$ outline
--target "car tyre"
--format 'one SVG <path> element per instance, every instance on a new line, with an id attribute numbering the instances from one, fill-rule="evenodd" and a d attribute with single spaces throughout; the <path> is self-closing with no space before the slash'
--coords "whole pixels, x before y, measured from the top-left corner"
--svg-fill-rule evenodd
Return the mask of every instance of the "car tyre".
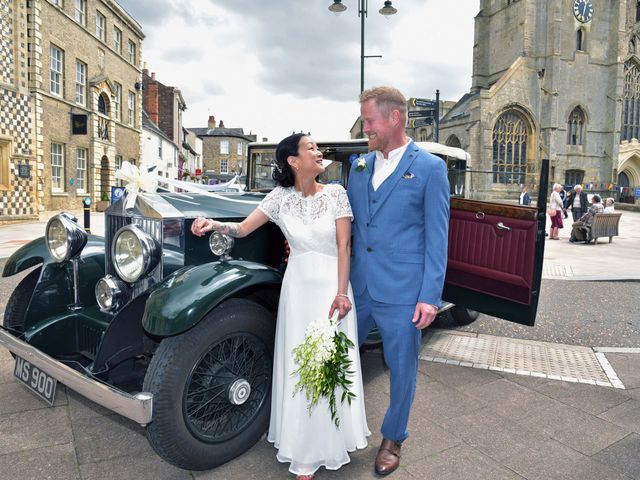
<path id="1" fill-rule="evenodd" d="M 190 330 L 182 334 L 162 340 L 151 362 L 144 381 L 143 390 L 153 394 L 153 421 L 146 428 L 147 436 L 153 448 L 163 459 L 180 468 L 194 470 L 211 469 L 236 457 L 254 445 L 267 430 L 270 416 L 271 388 L 275 318 L 271 312 L 254 302 L 242 299 L 231 299 L 218 306 Z"/>
<path id="2" fill-rule="evenodd" d="M 464 326 L 472 323 L 477 320 L 480 314 L 476 311 L 468 309 L 464 307 L 458 306 L 453 306 L 449 311 L 452 319 L 453 319 L 457 326 Z"/>
<path id="3" fill-rule="evenodd" d="M 3 324 L 11 333 L 17 336 L 21 335 L 24 331 L 24 327 L 26 312 L 41 274 L 42 267 L 38 267 L 27 274 L 18 284 L 12 293 L 7 303 L 4 315 Z"/>

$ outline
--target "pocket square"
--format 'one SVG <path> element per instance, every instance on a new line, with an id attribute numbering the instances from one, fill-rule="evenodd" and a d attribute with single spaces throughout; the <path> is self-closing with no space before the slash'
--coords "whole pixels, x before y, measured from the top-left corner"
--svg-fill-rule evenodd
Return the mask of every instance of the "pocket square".
<path id="1" fill-rule="evenodd" d="M 405 172 L 402 178 L 405 179 L 411 179 L 416 178 L 414 174 L 412 172 L 406 171 L 408 172 Z"/>

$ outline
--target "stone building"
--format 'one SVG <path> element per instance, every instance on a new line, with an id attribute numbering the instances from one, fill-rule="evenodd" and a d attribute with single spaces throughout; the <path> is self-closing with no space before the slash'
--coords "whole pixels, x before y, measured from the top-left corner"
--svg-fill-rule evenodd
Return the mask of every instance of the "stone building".
<path id="1" fill-rule="evenodd" d="M 39 175 L 38 195 L 42 208 L 49 210 L 79 208 L 83 197 L 90 196 L 94 202 L 109 195 L 111 186 L 115 184 L 114 172 L 125 159 L 137 164 L 141 156 L 141 129 L 140 60 L 143 35 L 140 25 L 113 0 L 30 0 L 28 27 L 30 48 L 30 78 L 29 87 L 33 97 L 36 114 L 36 159 Z"/>
<path id="2" fill-rule="evenodd" d="M 640 3 L 627 0 L 556 0 L 549 2 L 538 0 L 481 0 L 479 12 L 475 19 L 475 38 L 471 92 L 462 97 L 441 121 L 440 142 L 465 148 L 471 155 L 472 179 L 471 194 L 477 198 L 516 198 L 520 183 L 535 188 L 542 158 L 550 159 L 550 181 L 572 185 L 578 183 L 589 184 L 594 191 L 605 191 L 629 201 L 634 186 L 640 186 L 640 146 L 637 141 L 640 125 L 640 62 L 636 55 L 637 35 L 640 30 Z"/>
<path id="3" fill-rule="evenodd" d="M 186 160 L 191 152 L 184 146 L 184 134 L 182 120 L 182 115 L 187 106 L 179 88 L 172 86 L 167 86 L 157 80 L 155 72 L 150 73 L 145 64 L 142 72 L 143 90 L 143 105 L 150 119 L 178 148 L 178 160 L 176 174 L 173 178 L 181 177 Z"/>
<path id="4" fill-rule="evenodd" d="M 257 136 L 253 134 L 245 134 L 242 128 L 226 128 L 222 119 L 219 125 L 216 125 L 216 121 L 214 116 L 210 116 L 208 120 L 208 128 L 188 128 L 203 140 L 203 167 L 205 171 L 212 171 L 216 174 L 226 174 L 243 171 L 246 167 L 246 163 L 247 147 L 248 143 L 256 141 Z"/>
<path id="5" fill-rule="evenodd" d="M 37 218 L 37 197 L 38 165 L 36 161 L 35 134 L 35 105 L 29 94 L 28 67 L 29 50 L 24 38 L 29 11 L 24 1 L 12 0 L 0 0 L 0 222 L 21 221 Z"/>

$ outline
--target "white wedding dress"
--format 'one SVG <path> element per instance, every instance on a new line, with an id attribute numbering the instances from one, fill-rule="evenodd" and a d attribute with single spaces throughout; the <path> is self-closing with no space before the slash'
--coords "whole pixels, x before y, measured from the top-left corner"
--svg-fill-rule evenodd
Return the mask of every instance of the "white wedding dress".
<path id="1" fill-rule="evenodd" d="M 340 406 L 341 391 L 337 393 L 340 427 L 336 428 L 331 418 L 327 399 L 321 399 L 309 415 L 307 399 L 302 391 L 292 395 L 299 377 L 291 375 L 297 368 L 291 351 L 304 340 L 306 327 L 316 319 L 328 317 L 330 307 L 338 291 L 336 227 L 336 218 L 353 217 L 345 190 L 341 185 L 329 184 L 314 196 L 304 197 L 292 187 L 277 187 L 264 198 L 259 207 L 283 231 L 291 250 L 281 292 L 277 320 L 272 391 L 272 405 L 268 441 L 276 444 L 278 461 L 290 463 L 290 472 L 299 475 L 312 474 L 321 466 L 334 470 L 349 462 L 349 452 L 366 447 L 369 434 L 365 413 L 355 310 L 351 310 L 340 323 L 339 330 L 345 332 L 355 345 L 349 354 L 354 372 L 351 390 L 356 396 L 350 405 L 346 402 Z M 349 297 L 353 304 L 353 295 L 349 286 Z"/>

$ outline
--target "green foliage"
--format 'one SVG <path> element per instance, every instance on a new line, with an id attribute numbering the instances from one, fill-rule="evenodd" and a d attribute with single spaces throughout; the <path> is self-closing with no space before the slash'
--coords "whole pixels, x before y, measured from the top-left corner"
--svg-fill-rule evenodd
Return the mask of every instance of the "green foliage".
<path id="1" fill-rule="evenodd" d="M 101 201 L 109 201 L 109 196 L 107 192 L 106 191 L 102 191 L 101 194 Z"/>
<path id="2" fill-rule="evenodd" d="M 292 375 L 299 375 L 299 379 L 294 388 L 294 394 L 303 391 L 307 397 L 309 413 L 322 397 L 328 399 L 331 416 L 337 429 L 341 420 L 337 415 L 337 406 L 336 389 L 342 389 L 341 404 L 346 400 L 350 406 L 355 394 L 349 390 L 353 382 L 348 378 L 355 373 L 350 369 L 352 362 L 348 355 L 349 348 L 354 348 L 354 344 L 345 333 L 336 331 L 333 337 L 333 348 L 328 352 L 320 337 L 307 334 L 305 341 L 293 350 L 294 360 L 300 366 Z M 318 360 L 328 356 L 327 360 L 321 361 Z"/>

